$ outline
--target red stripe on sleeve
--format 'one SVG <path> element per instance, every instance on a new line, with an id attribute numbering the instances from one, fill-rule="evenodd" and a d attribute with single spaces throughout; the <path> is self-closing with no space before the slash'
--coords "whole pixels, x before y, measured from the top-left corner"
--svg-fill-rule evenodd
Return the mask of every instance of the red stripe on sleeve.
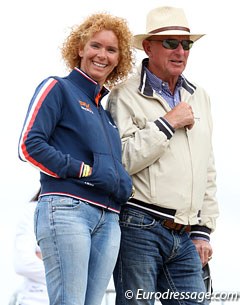
<path id="1" fill-rule="evenodd" d="M 53 79 L 43 92 L 36 103 L 33 113 L 29 122 L 27 126 L 27 128 L 24 134 L 22 141 L 21 149 L 25 159 L 33 165 L 37 167 L 42 171 L 49 175 L 54 177 L 59 178 L 59 176 L 55 173 L 51 171 L 41 164 L 31 157 L 28 152 L 26 147 L 25 142 L 28 136 L 28 134 L 31 129 L 33 125 L 40 108 L 44 100 L 47 95 L 51 90 L 57 82 L 57 80 Z"/>

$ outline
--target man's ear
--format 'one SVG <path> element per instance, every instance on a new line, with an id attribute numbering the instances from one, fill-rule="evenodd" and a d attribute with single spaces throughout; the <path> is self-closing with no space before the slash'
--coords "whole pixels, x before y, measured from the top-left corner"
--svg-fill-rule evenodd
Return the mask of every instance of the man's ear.
<path id="1" fill-rule="evenodd" d="M 143 39 L 142 45 L 145 52 L 148 56 L 151 54 L 151 42 L 145 39 L 144 41 Z"/>

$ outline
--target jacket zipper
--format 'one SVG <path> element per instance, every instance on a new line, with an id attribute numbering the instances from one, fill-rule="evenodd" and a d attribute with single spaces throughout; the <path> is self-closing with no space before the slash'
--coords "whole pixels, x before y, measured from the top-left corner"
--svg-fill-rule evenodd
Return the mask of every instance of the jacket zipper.
<path id="1" fill-rule="evenodd" d="M 106 124 L 104 118 L 103 120 L 102 112 L 103 112 L 102 108 L 98 107 L 98 111 L 101 118 L 102 124 L 106 138 L 108 142 L 110 149 L 111 154 L 113 161 L 115 169 L 115 171 L 117 179 L 117 184 L 119 184 L 119 175 L 117 169 L 116 162 L 114 156 L 112 147 L 109 137 L 109 135 L 106 129 L 105 124 Z M 112 197 L 112 196 L 113 193 L 109 194 L 111 195 L 110 197 Z M 107 207 L 108 209 L 108 206 Z"/>

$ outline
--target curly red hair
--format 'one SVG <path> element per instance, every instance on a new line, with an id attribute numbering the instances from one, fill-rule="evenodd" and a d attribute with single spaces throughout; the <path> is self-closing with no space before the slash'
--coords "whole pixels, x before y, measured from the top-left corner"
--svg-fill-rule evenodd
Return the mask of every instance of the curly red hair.
<path id="1" fill-rule="evenodd" d="M 81 24 L 77 26 L 73 27 L 71 32 L 63 44 L 62 51 L 62 56 L 68 68 L 72 69 L 75 67 L 80 67 L 80 63 L 81 59 L 79 55 L 79 49 L 82 49 L 92 36 L 96 33 L 102 30 L 110 30 L 114 32 L 118 40 L 119 46 L 119 63 L 107 78 L 105 82 L 106 85 L 111 88 L 111 87 L 127 78 L 128 74 L 131 72 L 133 65 L 133 56 L 132 41 L 133 37 L 128 27 L 127 23 L 125 19 L 119 17 L 113 16 L 107 13 L 97 13 L 90 16 Z"/>

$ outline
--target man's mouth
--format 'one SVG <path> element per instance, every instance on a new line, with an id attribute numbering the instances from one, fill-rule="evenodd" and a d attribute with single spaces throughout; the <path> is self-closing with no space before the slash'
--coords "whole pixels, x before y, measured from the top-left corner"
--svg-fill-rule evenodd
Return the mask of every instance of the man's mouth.
<path id="1" fill-rule="evenodd" d="M 170 61 L 177 64 L 182 64 L 183 62 L 184 61 L 172 60 Z"/>

